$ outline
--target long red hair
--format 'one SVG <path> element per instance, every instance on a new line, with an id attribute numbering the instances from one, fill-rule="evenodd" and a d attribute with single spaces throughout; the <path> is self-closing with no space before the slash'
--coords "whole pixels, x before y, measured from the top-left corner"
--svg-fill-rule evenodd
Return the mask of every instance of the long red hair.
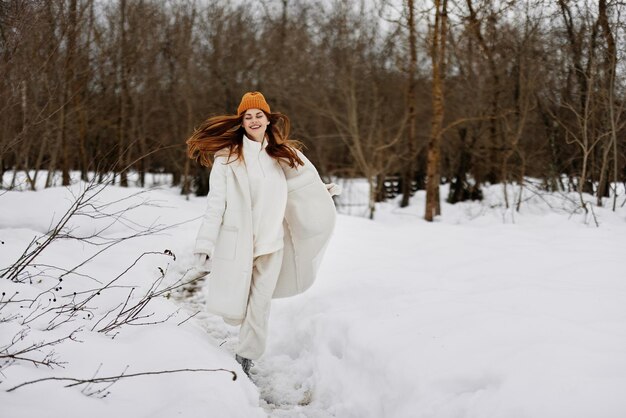
<path id="1" fill-rule="evenodd" d="M 243 138 L 245 130 L 242 124 L 245 112 L 240 115 L 223 115 L 210 117 L 200 125 L 186 142 L 188 146 L 187 155 L 209 169 L 213 162 L 213 157 L 218 151 L 228 149 L 228 162 L 243 159 Z M 264 111 L 270 123 L 266 132 L 268 140 L 266 150 L 267 154 L 279 161 L 286 161 L 290 167 L 295 168 L 299 165 L 305 165 L 299 157 L 296 151 L 302 149 L 302 144 L 296 140 L 289 139 L 290 123 L 288 116 L 278 112 L 269 114 Z M 231 155 L 236 156 L 232 161 Z"/>

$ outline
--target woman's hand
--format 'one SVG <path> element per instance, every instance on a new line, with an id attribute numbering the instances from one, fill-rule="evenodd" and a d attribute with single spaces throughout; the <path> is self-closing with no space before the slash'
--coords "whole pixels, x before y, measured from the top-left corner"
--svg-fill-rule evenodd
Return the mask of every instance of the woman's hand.
<path id="1" fill-rule="evenodd" d="M 204 253 L 194 253 L 194 267 L 195 267 L 199 270 L 203 270 L 210 271 L 211 267 L 211 260 L 208 254 Z"/>
<path id="2" fill-rule="evenodd" d="M 327 190 L 330 194 L 331 196 L 340 195 L 342 191 L 342 187 L 341 186 L 334 183 L 328 183 L 330 184 L 325 184 Z"/>

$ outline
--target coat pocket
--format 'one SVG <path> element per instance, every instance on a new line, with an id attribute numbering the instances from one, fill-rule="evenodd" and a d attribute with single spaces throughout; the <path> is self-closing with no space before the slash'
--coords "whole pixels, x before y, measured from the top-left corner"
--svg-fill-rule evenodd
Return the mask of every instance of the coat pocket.
<path id="1" fill-rule="evenodd" d="M 224 225 L 222 225 L 220 229 L 214 254 L 216 258 L 231 260 L 235 259 L 236 251 L 237 247 L 238 233 L 238 228 Z"/>

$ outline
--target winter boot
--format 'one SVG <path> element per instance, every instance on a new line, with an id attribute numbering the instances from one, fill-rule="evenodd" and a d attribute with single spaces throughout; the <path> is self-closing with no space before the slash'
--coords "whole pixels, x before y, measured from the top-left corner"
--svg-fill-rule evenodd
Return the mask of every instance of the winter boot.
<path id="1" fill-rule="evenodd" d="M 253 365 L 251 360 L 240 356 L 236 353 L 236 361 L 241 365 L 244 372 L 249 378 L 250 376 L 250 372 L 249 374 L 250 369 Z"/>

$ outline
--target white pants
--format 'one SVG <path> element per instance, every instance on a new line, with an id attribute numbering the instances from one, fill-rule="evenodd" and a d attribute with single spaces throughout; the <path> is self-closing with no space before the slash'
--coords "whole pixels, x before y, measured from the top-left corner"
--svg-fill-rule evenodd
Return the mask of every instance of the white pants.
<path id="1" fill-rule="evenodd" d="M 245 317 L 242 322 L 239 334 L 239 340 L 236 352 L 239 356 L 254 360 L 260 358 L 265 350 L 269 316 L 272 297 L 281 268 L 283 256 L 283 250 L 281 249 L 275 252 L 259 256 L 254 259 L 250 290 Z"/>

